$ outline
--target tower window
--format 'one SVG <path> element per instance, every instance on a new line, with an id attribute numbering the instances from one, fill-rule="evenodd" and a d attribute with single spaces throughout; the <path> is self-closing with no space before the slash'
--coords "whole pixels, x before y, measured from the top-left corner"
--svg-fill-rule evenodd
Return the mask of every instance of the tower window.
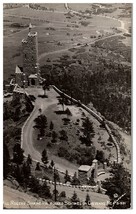
<path id="1" fill-rule="evenodd" d="M 27 56 L 25 53 L 25 56 L 24 54 L 26 60 Z"/>
<path id="2" fill-rule="evenodd" d="M 32 55 L 32 60 L 33 62 L 34 58 Z"/>

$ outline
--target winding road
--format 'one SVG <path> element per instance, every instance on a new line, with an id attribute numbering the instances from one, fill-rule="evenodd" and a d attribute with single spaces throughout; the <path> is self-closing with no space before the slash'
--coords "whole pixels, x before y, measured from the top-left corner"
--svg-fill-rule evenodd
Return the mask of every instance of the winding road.
<path id="1" fill-rule="evenodd" d="M 35 102 L 35 106 L 31 114 L 24 124 L 22 129 L 21 142 L 21 147 L 24 149 L 26 157 L 29 153 L 30 154 L 33 160 L 42 164 L 43 164 L 41 161 L 41 153 L 37 151 L 34 147 L 33 142 L 33 137 L 34 127 L 33 129 L 34 124 L 34 120 L 39 114 L 39 108 L 41 108 L 43 113 L 49 106 L 50 106 L 54 104 L 58 104 L 58 100 L 57 98 L 58 94 L 52 87 L 49 92 L 48 90 L 48 98 L 46 98 L 46 100 L 39 97 L 38 96 Z M 56 170 L 57 168 L 60 172 L 65 173 L 66 169 L 68 170 L 70 175 L 73 176 L 75 172 L 76 170 L 77 172 L 77 167 L 73 164 L 66 160 L 63 163 L 62 159 L 49 153 L 48 154 L 50 160 L 54 160 L 56 168 Z M 42 88 L 34 88 L 30 89 L 26 89 L 28 93 L 35 95 L 35 93 L 43 94 L 43 92 Z M 21 91 L 24 89 L 18 89 Z"/>

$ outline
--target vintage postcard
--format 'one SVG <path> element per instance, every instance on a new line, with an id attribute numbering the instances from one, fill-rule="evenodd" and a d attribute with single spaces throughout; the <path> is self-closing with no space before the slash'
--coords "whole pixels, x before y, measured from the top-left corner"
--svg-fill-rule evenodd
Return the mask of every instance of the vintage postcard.
<path id="1" fill-rule="evenodd" d="M 4 169 L 3 182 L 3 209 L 132 209 L 131 186 L 132 165 L 131 156 L 131 94 L 132 16 L 133 3 L 93 3 L 3 3 L 3 10 L 3 88 L 4 92 L 3 105 L 3 165 Z"/>

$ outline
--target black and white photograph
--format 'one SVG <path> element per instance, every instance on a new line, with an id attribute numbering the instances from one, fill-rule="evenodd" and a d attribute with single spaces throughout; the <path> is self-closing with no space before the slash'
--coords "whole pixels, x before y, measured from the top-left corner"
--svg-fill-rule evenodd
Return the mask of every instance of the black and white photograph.
<path id="1" fill-rule="evenodd" d="M 95 210 L 132 209 L 132 132 L 131 128 L 132 72 L 132 45 L 133 29 L 132 25 L 133 3 L 100 3 L 86 2 L 78 3 L 39 3 L 21 3 L 3 3 L 3 209 L 66 209 L 91 209 Z"/>

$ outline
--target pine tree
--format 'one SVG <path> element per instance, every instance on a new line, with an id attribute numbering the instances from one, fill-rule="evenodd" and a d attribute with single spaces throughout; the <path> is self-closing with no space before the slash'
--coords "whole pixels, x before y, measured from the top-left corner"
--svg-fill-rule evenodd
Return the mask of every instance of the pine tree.
<path id="1" fill-rule="evenodd" d="M 30 179 L 28 184 L 31 192 L 39 194 L 38 193 L 40 192 L 41 188 L 41 186 L 38 180 L 33 176 L 31 176 L 31 179 Z"/>
<path id="2" fill-rule="evenodd" d="M 52 143 L 54 143 L 58 140 L 56 139 L 58 135 L 57 134 L 54 130 L 52 133 L 52 141 L 51 139 Z"/>
<path id="3" fill-rule="evenodd" d="M 60 139 L 66 141 L 68 140 L 67 132 L 66 131 L 62 129 L 59 133 L 60 133 Z"/>
<path id="4" fill-rule="evenodd" d="M 85 201 L 87 205 L 90 205 L 91 202 L 89 194 L 86 195 L 86 200 Z"/>
<path id="5" fill-rule="evenodd" d="M 29 153 L 27 159 L 27 164 L 31 164 L 30 165 L 32 164 L 32 159 Z"/>
<path id="6" fill-rule="evenodd" d="M 72 198 L 71 196 L 72 208 L 75 209 L 82 209 L 82 204 L 81 206 L 80 201 L 78 197 L 76 192 L 74 191 Z"/>
<path id="7" fill-rule="evenodd" d="M 60 182 L 60 177 L 58 172 L 55 168 L 55 174 L 54 174 L 56 181 Z"/>
<path id="8" fill-rule="evenodd" d="M 54 166 L 55 165 L 53 160 L 52 159 L 50 164 L 53 169 Z"/>
<path id="9" fill-rule="evenodd" d="M 51 187 L 47 186 L 47 184 L 45 180 L 42 186 L 41 185 L 40 197 L 47 198 L 51 198 L 50 188 Z"/>
<path id="10" fill-rule="evenodd" d="M 124 168 L 123 164 L 115 164 L 117 165 L 113 166 L 110 172 L 111 174 L 112 172 L 112 177 L 106 179 L 102 184 L 103 188 L 107 190 L 106 194 L 110 197 L 110 202 L 112 203 L 108 206 L 112 206 L 113 209 L 127 209 L 131 207 L 131 176 L 129 172 L 126 168 Z M 112 204 L 115 202 L 115 194 L 118 195 L 118 199 L 121 195 L 122 196 L 124 197 L 120 198 L 119 203 Z"/>
<path id="11" fill-rule="evenodd" d="M 93 123 L 91 122 L 90 121 L 88 117 L 86 117 L 83 123 L 84 130 L 83 131 L 85 137 L 89 140 L 91 140 L 92 137 L 94 137 L 94 132 Z"/>
<path id="12" fill-rule="evenodd" d="M 72 185 L 79 185 L 80 183 L 79 179 L 77 177 L 77 173 L 75 172 L 71 182 Z"/>
<path id="13" fill-rule="evenodd" d="M 40 171 L 41 171 L 40 164 L 41 163 L 37 162 L 35 170 Z"/>
<path id="14" fill-rule="evenodd" d="M 17 164 L 13 166 L 12 170 L 12 174 L 16 179 L 19 183 L 22 183 L 24 178 L 21 172 L 21 169 L 19 165 Z"/>
<path id="15" fill-rule="evenodd" d="M 13 148 L 13 162 L 18 163 L 16 164 L 21 164 L 22 163 L 24 159 L 24 154 L 23 156 L 24 151 L 20 146 L 19 142 L 18 144 L 17 142 Z"/>
<path id="16" fill-rule="evenodd" d="M 68 170 L 66 170 L 64 178 L 65 179 L 65 183 L 68 182 L 72 181 L 71 180 L 70 177 L 68 173 Z"/>
<path id="17" fill-rule="evenodd" d="M 54 126 L 53 122 L 51 120 L 50 126 L 50 130 L 53 130 Z"/>
<path id="18" fill-rule="evenodd" d="M 44 115 L 42 114 L 40 115 L 36 118 L 34 120 L 35 124 L 34 128 L 41 129 L 45 129 L 47 126 L 47 117 Z"/>
<path id="19" fill-rule="evenodd" d="M 31 174 L 31 169 L 30 165 L 26 162 L 24 162 L 22 168 L 22 173 L 25 179 L 28 179 Z"/>
<path id="20" fill-rule="evenodd" d="M 46 165 L 48 162 L 47 150 L 46 152 L 45 148 L 42 153 L 42 159 L 41 157 L 42 162 Z"/>

